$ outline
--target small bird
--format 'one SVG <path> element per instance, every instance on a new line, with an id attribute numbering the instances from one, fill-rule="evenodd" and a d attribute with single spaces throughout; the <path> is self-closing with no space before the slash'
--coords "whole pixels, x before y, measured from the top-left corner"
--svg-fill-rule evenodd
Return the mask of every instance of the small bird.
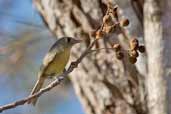
<path id="1" fill-rule="evenodd" d="M 52 77 L 53 77 L 62 73 L 65 69 L 65 67 L 69 59 L 70 55 L 70 53 L 72 46 L 76 44 L 81 42 L 83 40 L 77 40 L 71 37 L 62 37 L 51 47 L 49 51 L 46 55 L 43 61 L 43 63 L 38 74 L 38 79 L 33 89 L 32 90 L 31 95 L 32 95 L 37 92 L 41 89 L 45 80 L 46 79 L 51 76 Z M 29 104 L 35 105 L 37 101 L 38 97 L 36 98 L 34 98 L 28 101 L 28 105 Z"/>

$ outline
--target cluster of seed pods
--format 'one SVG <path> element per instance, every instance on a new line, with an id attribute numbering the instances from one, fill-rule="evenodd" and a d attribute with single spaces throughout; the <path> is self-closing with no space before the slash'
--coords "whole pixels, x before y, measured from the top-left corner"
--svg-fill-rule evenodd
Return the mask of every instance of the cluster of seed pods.
<path id="1" fill-rule="evenodd" d="M 103 22 L 99 29 L 95 30 L 91 32 L 91 36 L 97 39 L 102 38 L 104 38 L 105 35 L 111 33 L 121 33 L 121 29 L 122 30 L 130 24 L 129 20 L 125 18 L 120 19 L 119 17 L 118 10 L 118 6 L 113 6 L 113 5 L 109 3 L 107 7 L 107 9 L 106 13 L 103 18 Z M 139 53 L 144 53 L 145 51 L 145 46 L 143 45 L 139 45 L 139 41 L 135 38 L 131 38 L 130 40 L 129 38 L 129 50 L 127 50 L 128 58 L 129 62 L 133 64 L 136 63 L 137 59 L 137 58 L 139 55 Z M 120 60 L 122 60 L 124 57 L 124 53 L 122 52 L 122 48 L 120 44 L 118 43 L 116 44 L 112 44 L 112 46 L 114 49 L 116 53 L 116 58 Z"/>

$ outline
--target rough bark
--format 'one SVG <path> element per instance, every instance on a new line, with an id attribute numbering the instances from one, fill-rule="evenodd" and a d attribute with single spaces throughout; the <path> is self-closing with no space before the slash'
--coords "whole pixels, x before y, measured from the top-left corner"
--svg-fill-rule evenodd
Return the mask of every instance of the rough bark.
<path id="1" fill-rule="evenodd" d="M 164 64 L 163 66 L 164 60 L 164 52 L 163 35 L 163 31 L 162 16 L 163 12 L 162 11 L 162 7 L 164 0 L 145 0 L 144 9 L 144 23 L 145 41 L 147 50 L 148 62 L 148 75 L 146 78 L 147 97 L 148 101 L 148 106 L 149 114 L 166 114 L 166 83 L 164 77 L 165 77 L 164 70 Z"/>
<path id="2" fill-rule="evenodd" d="M 167 108 L 169 113 L 170 111 L 171 113 L 171 107 L 170 109 L 171 105 L 171 60 L 170 62 L 171 54 L 171 31 L 170 33 L 171 27 L 171 22 L 170 24 L 171 16 L 170 14 L 171 10 L 171 1 L 169 0 L 168 0 L 163 4 L 165 5 L 163 10 L 164 10 L 163 12 L 164 18 L 162 18 L 163 22 L 163 26 L 164 42 L 164 46 L 165 44 L 164 51 L 164 62 L 166 66 L 166 72 L 167 78 L 166 76 L 168 91 L 167 95 L 168 101 L 167 99 L 168 104 Z"/>
<path id="3" fill-rule="evenodd" d="M 144 85 L 144 78 L 139 72 L 135 66 L 131 64 L 125 59 L 122 61 L 118 61 L 115 57 L 115 53 L 110 51 L 102 51 L 102 52 L 89 55 L 83 60 L 81 65 L 71 74 L 71 79 L 76 92 L 87 114 L 146 114 L 146 108 Z M 63 36 L 71 36 L 83 38 L 88 42 L 89 37 L 88 35 L 91 30 L 96 28 L 100 25 L 104 12 L 106 8 L 105 2 L 98 0 L 35 0 L 35 4 L 43 19 L 47 26 L 57 38 Z M 138 27 L 140 23 L 135 15 L 132 8 L 129 13 L 124 11 L 121 13 L 126 13 L 128 16 L 131 11 L 134 19 L 130 19 L 131 23 L 134 20 L 134 21 L 131 25 L 131 27 L 136 29 L 130 29 L 130 33 L 134 33 L 133 35 L 141 36 L 142 32 L 141 28 Z M 77 58 L 82 51 L 86 48 L 86 44 L 80 47 L 74 48 L 72 56 L 73 57 Z M 107 40 L 100 40 L 101 47 L 108 45 Z M 110 39 L 114 41 L 118 42 L 116 35 L 110 35 Z M 123 41 L 125 40 L 118 40 L 124 45 L 129 45 Z M 128 5 L 132 4 L 128 1 L 127 1 Z M 116 1 L 111 1 L 114 3 Z"/>

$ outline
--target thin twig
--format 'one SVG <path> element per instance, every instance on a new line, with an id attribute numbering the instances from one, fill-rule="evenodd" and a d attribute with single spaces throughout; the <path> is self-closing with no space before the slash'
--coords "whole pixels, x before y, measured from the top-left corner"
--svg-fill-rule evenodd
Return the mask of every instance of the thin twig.
<path id="1" fill-rule="evenodd" d="M 116 50 L 113 48 L 97 48 L 99 49 L 94 49 L 89 51 L 89 53 L 95 52 L 103 50 Z"/>
<path id="2" fill-rule="evenodd" d="M 74 70 L 83 59 L 88 53 L 89 55 L 89 53 L 91 49 L 94 46 L 95 42 L 99 39 L 95 39 L 90 45 L 82 54 L 75 62 L 72 62 L 68 69 L 69 70 L 67 70 L 62 74 L 58 76 L 57 77 L 54 81 L 45 87 L 43 88 L 38 92 L 34 94 L 24 98 L 20 100 L 18 100 L 14 102 L 1 106 L 0 107 L 0 113 L 4 111 L 5 110 L 14 108 L 20 105 L 22 105 L 34 98 L 40 97 L 43 93 L 47 92 L 61 83 L 68 75 L 70 73 Z"/>

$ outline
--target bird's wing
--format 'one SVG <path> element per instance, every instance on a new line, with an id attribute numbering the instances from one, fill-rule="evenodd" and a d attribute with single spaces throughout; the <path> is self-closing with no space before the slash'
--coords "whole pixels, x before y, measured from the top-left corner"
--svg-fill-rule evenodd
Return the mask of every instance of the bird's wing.
<path id="1" fill-rule="evenodd" d="M 42 75 L 40 74 L 44 74 L 43 73 L 48 66 L 54 59 L 56 55 L 63 52 L 64 50 L 63 46 L 58 44 L 59 45 L 56 45 L 54 44 L 46 55 L 43 60 L 43 64 L 41 66 L 39 74 Z"/>
<path id="2" fill-rule="evenodd" d="M 59 45 L 55 47 L 54 48 L 49 50 L 49 51 L 46 55 L 43 60 L 43 66 L 45 66 L 45 67 L 51 62 L 52 62 L 56 55 L 63 52 L 64 50 L 62 46 L 60 45 Z"/>

